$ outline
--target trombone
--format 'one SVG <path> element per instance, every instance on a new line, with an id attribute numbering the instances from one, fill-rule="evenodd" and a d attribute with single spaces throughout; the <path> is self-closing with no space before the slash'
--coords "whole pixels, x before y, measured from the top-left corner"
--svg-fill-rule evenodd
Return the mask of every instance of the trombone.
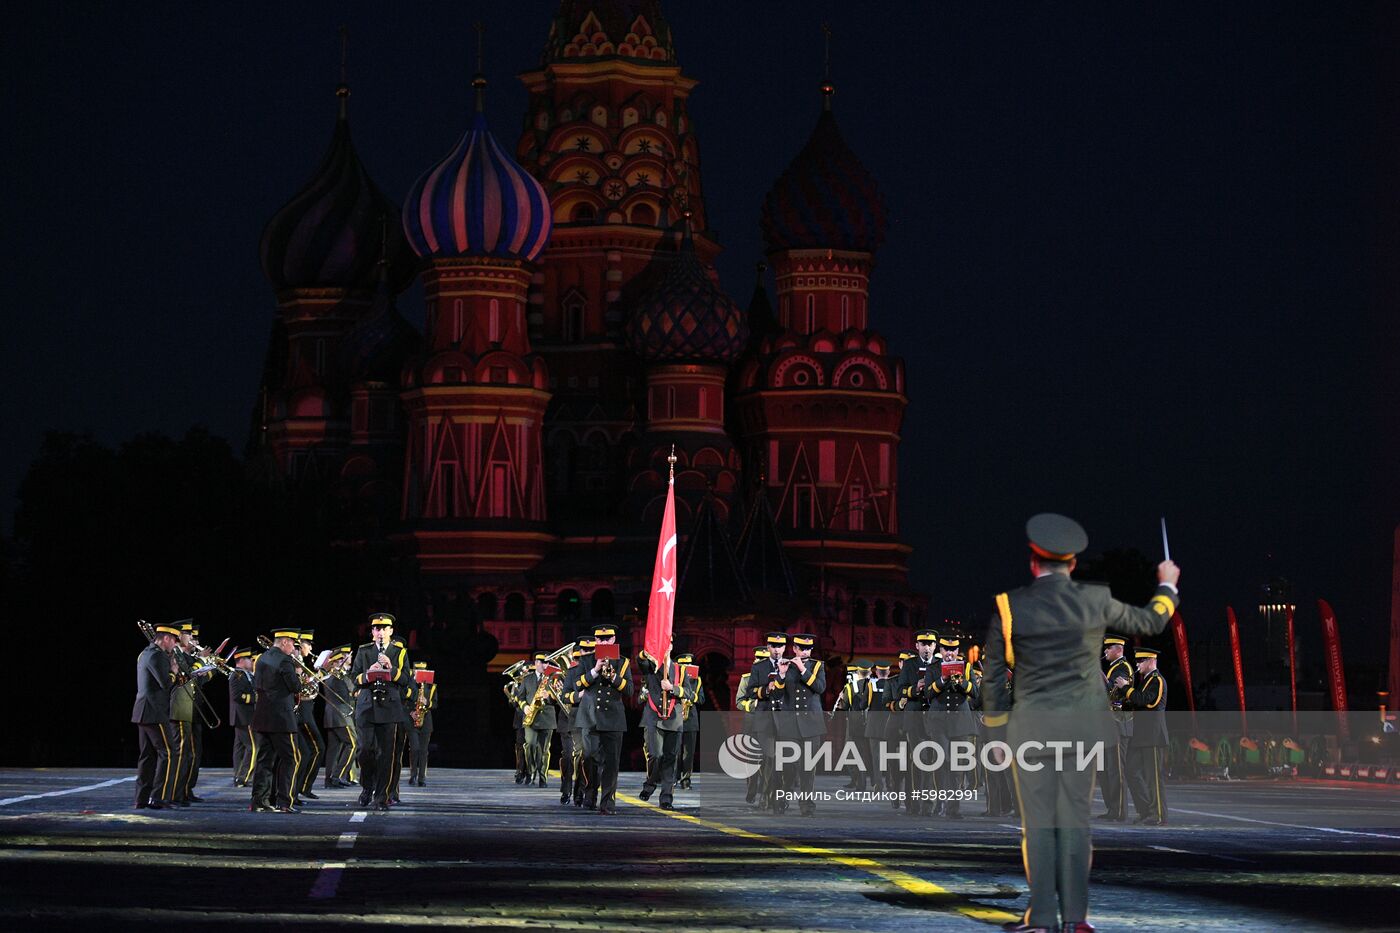
<path id="1" fill-rule="evenodd" d="M 305 663 L 296 653 L 287 655 L 297 664 L 302 685 L 298 693 L 298 702 L 307 701 L 313 701 L 319 696 L 320 684 L 329 674 L 329 669 L 322 671 L 315 671 L 308 667 Z M 273 642 L 264 635 L 257 635 L 257 642 L 266 650 L 274 647 Z"/>

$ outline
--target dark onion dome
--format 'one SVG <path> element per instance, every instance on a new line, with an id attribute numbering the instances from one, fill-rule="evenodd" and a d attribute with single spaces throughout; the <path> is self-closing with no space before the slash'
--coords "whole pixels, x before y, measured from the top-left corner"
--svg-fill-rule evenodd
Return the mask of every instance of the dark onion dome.
<path id="1" fill-rule="evenodd" d="M 422 338 L 397 310 L 387 271 L 387 263 L 380 263 L 375 299 L 369 315 L 347 334 L 340 346 L 341 366 L 351 383 L 378 382 L 398 385 L 403 367 L 418 351 Z"/>
<path id="2" fill-rule="evenodd" d="M 343 107 L 329 149 L 308 185 L 275 214 L 263 232 L 260 248 L 262 268 L 277 289 L 330 287 L 371 289 L 375 283 L 376 264 L 385 251 L 390 258 L 391 280 L 397 291 L 409 285 L 416 271 L 416 263 L 395 221 L 400 209 L 376 187 L 356 153 Z"/>
<path id="3" fill-rule="evenodd" d="M 670 27 L 661 11 L 659 0 L 561 0 L 542 54 L 542 64 L 571 59 L 593 59 L 607 57 L 622 57 L 669 64 L 675 62 L 675 52 Z"/>
<path id="4" fill-rule="evenodd" d="M 691 237 L 687 231 L 681 248 L 651 288 L 640 297 L 627 326 L 629 342 L 636 353 L 649 362 L 731 362 L 739 356 L 747 343 L 748 329 L 740 307 L 716 285 L 696 255 Z"/>
<path id="5" fill-rule="evenodd" d="M 874 179 L 844 141 L 830 108 L 831 84 L 823 84 L 824 106 L 810 139 L 767 194 L 762 211 L 762 228 L 769 252 L 790 249 L 834 249 L 875 253 L 883 241 L 887 216 L 885 206 Z"/>
<path id="6" fill-rule="evenodd" d="M 410 189 L 403 213 L 403 228 L 413 249 L 421 257 L 488 256 L 533 261 L 545 248 L 552 228 L 551 207 L 543 186 L 501 147 L 489 130 L 479 102 L 473 122 L 450 153 L 421 176 Z"/>

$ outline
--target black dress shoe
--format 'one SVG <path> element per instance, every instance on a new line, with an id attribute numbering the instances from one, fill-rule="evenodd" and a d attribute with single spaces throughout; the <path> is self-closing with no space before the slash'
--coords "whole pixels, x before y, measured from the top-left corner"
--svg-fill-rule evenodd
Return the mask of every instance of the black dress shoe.
<path id="1" fill-rule="evenodd" d="M 575 797 L 572 802 L 574 807 L 581 808 L 583 805 L 583 800 L 579 797 Z"/>
<path id="2" fill-rule="evenodd" d="M 366 790 L 359 795 L 358 802 L 359 806 L 367 806 L 371 803 L 372 795 L 370 791 Z"/>
<path id="3" fill-rule="evenodd" d="M 138 802 L 134 804 L 134 809 L 146 809 L 150 806 L 148 802 Z"/>
<path id="4" fill-rule="evenodd" d="M 1062 924 L 1061 933 L 1096 933 L 1095 927 L 1086 921 L 1079 921 L 1077 922 L 1066 922 Z"/>
<path id="5" fill-rule="evenodd" d="M 393 794 L 388 798 L 390 804 L 396 805 L 401 803 L 401 797 L 397 794 Z"/>
<path id="6" fill-rule="evenodd" d="M 614 808 L 600 807 L 596 811 L 601 815 L 616 815 L 616 811 Z"/>
<path id="7" fill-rule="evenodd" d="M 275 808 L 276 812 L 286 814 L 301 813 L 302 811 L 294 806 L 281 806 Z"/>
<path id="8" fill-rule="evenodd" d="M 379 811 L 389 811 L 391 807 L 388 801 L 384 800 L 380 800 L 375 805 L 375 809 Z"/>
<path id="9" fill-rule="evenodd" d="M 521 784 L 525 779 L 525 775 L 518 773 L 515 776 L 515 784 Z"/>
<path id="10" fill-rule="evenodd" d="M 674 804 L 670 801 L 662 801 L 659 805 L 661 810 L 675 810 Z"/>
<path id="11" fill-rule="evenodd" d="M 199 796 L 191 794 L 185 798 L 188 802 L 199 803 L 205 802 L 205 799 Z"/>
<path id="12" fill-rule="evenodd" d="M 301 792 L 300 796 L 304 798 L 315 799 L 319 799 L 319 795 L 317 795 L 309 789 L 306 789 Z"/>
<path id="13" fill-rule="evenodd" d="M 541 775 L 538 779 L 538 787 L 542 788 L 547 786 L 545 777 Z"/>
<path id="14" fill-rule="evenodd" d="M 560 803 L 562 805 L 567 805 L 570 801 L 570 797 L 566 794 L 561 794 Z"/>
<path id="15" fill-rule="evenodd" d="M 650 798 L 653 792 L 651 789 L 643 789 L 638 795 L 639 799 L 643 801 L 649 801 Z"/>
<path id="16" fill-rule="evenodd" d="M 1134 824 L 1141 824 L 1147 821 L 1148 818 L 1145 816 L 1137 816 L 1133 821 Z"/>
<path id="17" fill-rule="evenodd" d="M 175 800 L 177 801 L 172 801 L 167 805 L 170 806 L 182 807 L 186 808 L 190 806 L 189 801 L 185 800 Z"/>
<path id="18" fill-rule="evenodd" d="M 263 803 L 252 803 L 249 808 L 250 812 L 260 812 L 262 813 L 275 812 L 275 808 L 269 804 Z"/>
<path id="19" fill-rule="evenodd" d="M 1105 821 L 1123 821 L 1125 817 L 1110 813 L 1103 813 L 1095 815 L 1094 819 Z"/>

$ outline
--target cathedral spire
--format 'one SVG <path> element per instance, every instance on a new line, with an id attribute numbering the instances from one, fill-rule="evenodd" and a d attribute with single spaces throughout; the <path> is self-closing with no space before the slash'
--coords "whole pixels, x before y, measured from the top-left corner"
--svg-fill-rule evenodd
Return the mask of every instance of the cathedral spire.
<path id="1" fill-rule="evenodd" d="M 835 89 L 830 77 L 830 58 L 831 36 L 832 31 L 829 23 L 823 23 L 821 27 L 824 35 L 824 61 L 823 80 L 820 88 L 822 95 L 823 109 L 826 113 L 832 110 L 832 99 Z"/>
<path id="2" fill-rule="evenodd" d="M 484 113 L 485 99 L 485 92 L 487 81 L 484 72 L 484 34 L 485 28 L 482 22 L 478 21 L 475 25 L 477 36 L 477 67 L 472 81 L 472 85 L 475 91 L 475 112 L 479 114 Z"/>
<path id="3" fill-rule="evenodd" d="M 339 32 L 341 48 L 340 71 L 340 80 L 336 90 L 336 94 L 339 102 L 338 118 L 343 121 L 347 119 L 347 105 L 350 92 L 347 74 L 348 30 L 347 26 L 343 24 L 339 27 Z"/>

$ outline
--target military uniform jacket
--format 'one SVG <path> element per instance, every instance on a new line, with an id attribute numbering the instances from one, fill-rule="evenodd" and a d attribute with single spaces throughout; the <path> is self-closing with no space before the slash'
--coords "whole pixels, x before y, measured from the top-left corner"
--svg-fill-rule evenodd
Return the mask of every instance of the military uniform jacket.
<path id="1" fill-rule="evenodd" d="M 315 724 L 316 719 L 315 712 L 315 700 L 304 700 L 296 706 L 296 717 L 298 725 L 307 724 Z M 306 664 L 306 657 L 299 654 L 293 659 L 301 662 L 298 666 L 299 678 L 301 664 Z"/>
<path id="2" fill-rule="evenodd" d="M 945 680 L 942 676 L 940 661 L 935 660 L 931 665 L 930 707 L 926 722 L 929 737 L 957 738 L 975 735 L 977 731 L 977 722 L 971 710 L 971 702 L 976 698 L 974 681 L 965 677 L 950 677 Z"/>
<path id="3" fill-rule="evenodd" d="M 581 694 L 580 682 L 583 676 L 592 667 L 592 654 L 584 654 L 578 663 L 565 670 L 562 683 L 564 695 L 574 699 L 571 717 L 571 728 L 580 731 L 593 728 L 593 709 L 588 697 Z"/>
<path id="4" fill-rule="evenodd" d="M 170 720 L 182 722 L 194 722 L 194 693 L 196 686 L 192 680 L 186 680 L 186 682 L 173 687 L 170 698 Z M 195 666 L 190 656 L 177 647 L 173 653 L 176 663 L 187 678 Z"/>
<path id="5" fill-rule="evenodd" d="M 1125 693 L 1131 689 L 1136 680 L 1135 671 L 1126 657 L 1121 657 L 1111 663 L 1105 675 L 1105 681 L 1111 705 L 1114 709 L 1114 717 L 1117 722 L 1120 736 L 1126 738 L 1133 734 L 1133 714 L 1122 700 Z M 1120 689 L 1113 684 L 1120 677 L 1127 680 L 1129 686 Z"/>
<path id="6" fill-rule="evenodd" d="M 674 678 L 678 678 L 678 665 L 669 664 L 672 689 L 668 692 L 663 691 L 660 668 L 645 655 L 640 659 L 638 667 L 643 677 L 646 696 L 643 706 L 643 725 L 653 725 L 661 731 L 677 732 L 683 729 L 682 706 L 682 687 Z"/>
<path id="7" fill-rule="evenodd" d="M 894 741 L 899 739 L 902 731 L 900 717 L 902 712 L 898 710 L 899 692 L 899 680 L 897 674 L 881 681 L 882 689 L 881 706 L 886 711 L 883 718 L 884 724 L 884 731 L 881 737 Z"/>
<path id="8" fill-rule="evenodd" d="M 856 678 L 847 681 L 837 699 L 834 709 L 846 711 L 846 733 L 848 737 L 863 736 L 865 728 L 865 717 L 868 706 L 868 695 L 865 678 Z"/>
<path id="9" fill-rule="evenodd" d="M 747 672 L 741 676 L 736 689 L 736 707 L 744 713 L 743 720 L 743 732 L 750 733 L 753 700 L 746 697 L 751 674 Z"/>
<path id="10" fill-rule="evenodd" d="M 1076 582 L 1064 574 L 1050 572 L 1026 587 L 1005 594 L 1010 614 L 1011 644 L 1007 645 L 1000 611 L 993 614 L 985 646 L 983 697 L 988 727 L 1008 726 L 1008 739 L 1014 744 L 1027 740 L 1110 741 L 1118 735 L 1105 698 L 1100 658 L 1105 630 L 1146 637 L 1163 631 L 1179 602 L 1171 586 L 1159 585 L 1148 608 L 1132 607 L 1113 598 L 1106 586 Z M 1012 712 L 1006 678 L 1008 668 L 1014 669 L 1016 702 Z"/>
<path id="11" fill-rule="evenodd" d="M 800 672 L 795 664 L 789 663 L 783 683 L 784 701 L 780 710 L 775 715 L 779 737 L 787 739 L 801 738 L 807 739 L 826 735 L 826 721 L 821 699 L 826 687 L 826 672 L 824 662 L 810 658 L 805 661 L 806 673 Z"/>
<path id="12" fill-rule="evenodd" d="M 245 728 L 251 726 L 256 698 L 256 691 L 252 673 L 238 669 L 232 669 L 229 674 L 228 680 L 229 694 L 229 724 L 236 728 Z"/>
<path id="13" fill-rule="evenodd" d="M 905 708 L 897 711 L 894 717 L 901 731 L 914 738 L 927 736 L 927 714 L 932 705 L 930 699 L 933 694 L 933 682 L 936 677 L 937 661 L 925 661 L 916 656 L 905 661 L 901 668 L 898 681 L 898 698 L 906 700 Z M 925 685 L 921 690 L 918 685 L 921 679 Z"/>
<path id="14" fill-rule="evenodd" d="M 751 701 L 751 734 L 757 736 L 772 736 L 776 728 L 774 713 L 783 707 L 785 696 L 783 685 L 774 680 L 776 676 L 776 667 L 772 659 L 759 659 L 753 666 L 749 674 L 745 699 Z"/>
<path id="15" fill-rule="evenodd" d="M 350 726 L 353 720 L 354 708 L 354 701 L 351 684 L 347 675 L 338 674 L 322 680 L 321 693 L 325 701 L 323 706 L 322 723 L 327 728 L 338 728 Z"/>
<path id="16" fill-rule="evenodd" d="M 1165 747 L 1169 745 L 1169 740 L 1165 717 L 1166 711 L 1167 688 L 1164 676 L 1157 670 L 1151 670 L 1141 679 L 1139 684 L 1126 692 L 1123 706 L 1137 711 L 1134 715 L 1133 730 L 1128 742 L 1129 747 Z"/>
<path id="17" fill-rule="evenodd" d="M 542 705 L 530 728 L 541 730 L 552 730 L 557 728 L 558 724 L 556 713 L 557 706 L 552 696 L 546 690 Z M 527 707 L 539 689 L 542 678 L 532 669 L 516 687 L 516 699 L 523 707 Z"/>
<path id="18" fill-rule="evenodd" d="M 270 733 L 296 733 L 298 729 L 294 708 L 300 685 L 300 680 L 294 659 L 273 646 L 260 655 L 255 668 L 254 678 L 256 701 L 251 725 L 255 731 Z"/>
<path id="19" fill-rule="evenodd" d="M 390 680 L 370 683 L 367 678 L 367 672 L 381 653 L 372 641 L 357 650 L 350 675 L 357 690 L 355 719 L 375 724 L 395 723 L 400 724 L 406 722 L 403 702 L 406 686 L 411 679 L 408 669 L 406 649 L 392 643 L 383 650 L 390 662 Z"/>
<path id="20" fill-rule="evenodd" d="M 885 680 L 873 678 L 866 679 L 863 689 L 866 699 L 866 711 L 864 717 L 864 728 L 863 735 L 868 738 L 883 738 L 889 717 L 888 711 L 885 705 Z"/>
<path id="21" fill-rule="evenodd" d="M 136 693 L 131 722 L 141 724 L 166 723 L 170 721 L 170 696 L 173 684 L 173 675 L 170 668 L 170 656 L 155 644 L 151 644 L 138 655 L 136 666 Z"/>
<path id="22" fill-rule="evenodd" d="M 585 694 L 580 706 L 589 706 L 590 728 L 600 732 L 626 732 L 627 720 L 624 699 L 630 691 L 630 659 L 624 657 L 612 664 L 613 672 L 611 677 L 606 677 L 604 671 L 594 674 L 591 666 L 584 668 L 576 685 Z"/>

